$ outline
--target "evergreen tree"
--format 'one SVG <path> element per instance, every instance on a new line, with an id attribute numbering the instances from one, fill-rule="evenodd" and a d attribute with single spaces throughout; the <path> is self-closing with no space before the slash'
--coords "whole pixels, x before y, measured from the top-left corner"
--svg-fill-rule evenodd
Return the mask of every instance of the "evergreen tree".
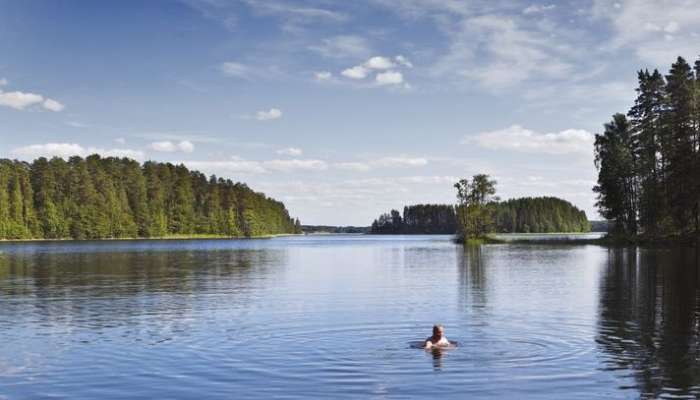
<path id="1" fill-rule="evenodd" d="M 142 167 L 138 162 L 124 158 L 103 157 L 92 155 L 86 158 L 71 157 L 67 162 L 59 157 L 51 159 L 39 158 L 30 164 L 12 160 L 0 160 L 0 239 L 47 238 L 67 238 L 82 239 L 136 237 L 157 237 L 180 234 L 214 234 L 234 237 L 297 232 L 300 228 L 300 222 L 291 218 L 283 204 L 251 190 L 246 185 L 212 177 L 208 179 L 201 173 L 167 163 L 146 162 Z"/>
<path id="2" fill-rule="evenodd" d="M 632 235 L 637 233 L 637 222 L 635 160 L 628 120 L 623 114 L 616 114 L 610 123 L 605 124 L 605 129 L 602 135 L 598 134 L 595 138 L 595 159 L 596 165 L 599 170 L 598 183 L 594 188 L 598 195 L 597 205 L 602 215 L 607 219 L 615 221 L 615 231 L 621 234 Z"/>

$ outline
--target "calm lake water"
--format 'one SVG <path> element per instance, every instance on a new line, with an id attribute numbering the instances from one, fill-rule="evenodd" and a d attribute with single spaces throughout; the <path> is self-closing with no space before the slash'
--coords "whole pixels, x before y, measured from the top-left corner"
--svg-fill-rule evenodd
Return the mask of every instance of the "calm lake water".
<path id="1" fill-rule="evenodd" d="M 700 280 L 695 250 L 608 249 L 594 246 L 504 244 L 462 249 L 445 236 L 316 236 L 252 240 L 236 240 L 2 243 L 0 251 L 0 398 L 20 399 L 217 398 L 446 398 L 545 398 L 558 399 L 700 397 Z M 461 346 L 439 354 L 410 347 L 413 342 L 425 339 L 436 321 L 444 324 L 447 337 Z"/>

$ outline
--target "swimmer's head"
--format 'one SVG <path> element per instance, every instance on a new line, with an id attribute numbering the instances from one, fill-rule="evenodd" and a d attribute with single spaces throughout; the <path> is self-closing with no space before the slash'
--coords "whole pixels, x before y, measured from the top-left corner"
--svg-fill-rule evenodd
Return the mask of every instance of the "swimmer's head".
<path id="1" fill-rule="evenodd" d="M 442 338 L 444 334 L 444 329 L 442 325 L 438 324 L 437 324 L 435 326 L 434 324 L 432 331 L 433 333 L 433 337 L 440 338 Z"/>

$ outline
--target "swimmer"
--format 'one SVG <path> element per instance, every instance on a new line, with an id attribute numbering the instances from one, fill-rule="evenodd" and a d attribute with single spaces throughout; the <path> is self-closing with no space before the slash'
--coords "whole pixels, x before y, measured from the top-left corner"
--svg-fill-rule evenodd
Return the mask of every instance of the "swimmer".
<path id="1" fill-rule="evenodd" d="M 432 331 L 432 336 L 426 339 L 424 343 L 425 349 L 430 349 L 436 347 L 448 347 L 452 344 L 448 340 L 444 335 L 444 329 L 442 325 L 434 325 Z"/>

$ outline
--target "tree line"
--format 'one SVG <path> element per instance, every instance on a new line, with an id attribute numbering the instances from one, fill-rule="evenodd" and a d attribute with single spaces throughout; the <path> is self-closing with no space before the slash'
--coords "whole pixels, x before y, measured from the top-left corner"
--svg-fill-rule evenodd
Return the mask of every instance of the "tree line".
<path id="1" fill-rule="evenodd" d="M 619 236 L 655 238 L 696 236 L 700 230 L 700 59 L 692 66 L 679 56 L 666 76 L 657 71 L 639 70 L 638 76 L 637 98 L 627 114 L 615 114 L 610 122 L 605 124 L 603 133 L 595 136 L 595 164 L 598 171 L 598 181 L 594 189 L 597 194 L 597 206 L 602 216 L 613 222 L 612 233 Z"/>
<path id="2" fill-rule="evenodd" d="M 372 223 L 369 233 L 378 234 L 455 234 L 461 230 L 460 225 L 467 226 L 466 230 L 475 232 L 479 231 L 481 235 L 492 232 L 507 233 L 542 233 L 565 232 L 590 232 L 590 224 L 585 213 L 567 201 L 554 197 L 526 197 L 501 201 L 489 201 L 482 211 L 476 212 L 476 204 L 470 209 L 473 220 L 467 212 L 466 220 L 461 212 L 462 206 L 438 204 L 424 204 L 405 206 L 401 214 L 397 209 L 383 214 Z"/>
<path id="3" fill-rule="evenodd" d="M 85 158 L 75 156 L 66 160 L 57 157 L 49 160 L 42 157 L 30 163 L 14 160 L 0 159 L 0 239 L 61 238 L 83 239 L 204 235 L 216 235 L 232 237 L 301 232 L 300 222 L 291 218 L 283 203 L 251 190 L 247 185 L 189 170 L 184 166 L 149 161 L 142 164 L 127 158 L 103 157 L 92 155 Z"/>

